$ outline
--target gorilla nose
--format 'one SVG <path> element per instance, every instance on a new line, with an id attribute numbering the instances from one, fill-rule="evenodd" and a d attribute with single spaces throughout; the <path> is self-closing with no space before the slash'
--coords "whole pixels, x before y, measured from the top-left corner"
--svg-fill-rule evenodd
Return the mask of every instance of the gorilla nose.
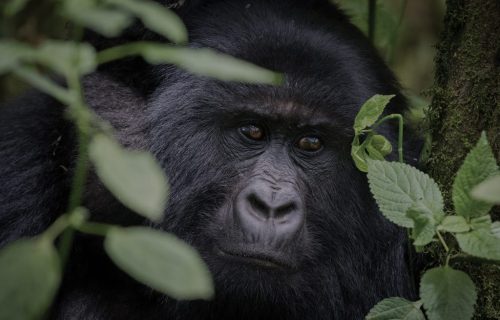
<path id="1" fill-rule="evenodd" d="M 297 233 L 303 225 L 304 219 L 303 205 L 299 195 L 291 186 L 280 187 L 270 186 L 265 183 L 255 183 L 241 191 L 236 200 L 235 217 L 246 235 L 251 234 L 253 239 L 257 235 L 272 239 L 285 239 L 290 237 Z"/>
<path id="2" fill-rule="evenodd" d="M 290 199 L 279 201 L 273 201 L 269 199 L 266 199 L 266 195 L 259 191 L 250 193 L 245 200 L 247 205 L 246 208 L 248 212 L 256 217 L 256 218 L 282 220 L 286 220 L 287 216 L 297 210 L 297 205 L 294 199 Z"/>

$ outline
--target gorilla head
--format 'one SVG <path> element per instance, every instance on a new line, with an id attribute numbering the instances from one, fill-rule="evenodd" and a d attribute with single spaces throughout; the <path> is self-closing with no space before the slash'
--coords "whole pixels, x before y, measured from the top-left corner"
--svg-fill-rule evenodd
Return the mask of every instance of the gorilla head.
<path id="1" fill-rule="evenodd" d="M 178 11 L 189 29 L 191 47 L 210 47 L 284 74 L 284 85 L 276 86 L 229 83 L 190 74 L 172 66 L 153 67 L 154 73 L 139 79 L 142 70 L 134 70 L 130 80 L 115 72 L 116 68 L 104 69 L 86 79 L 86 96 L 95 111 L 114 125 L 121 141 L 128 146 L 152 151 L 166 171 L 171 185 L 171 195 L 164 219 L 156 227 L 175 234 L 195 247 L 207 262 L 215 280 L 215 298 L 211 301 L 178 301 L 156 294 L 119 272 L 103 254 L 101 244 L 87 239 L 77 242 L 54 314 L 60 319 L 317 319 L 360 320 L 377 301 L 390 296 L 412 297 L 405 260 L 405 241 L 402 231 L 383 218 L 370 195 L 365 175 L 356 169 L 350 156 L 354 117 L 362 103 L 375 94 L 398 94 L 389 107 L 389 112 L 403 112 L 405 105 L 392 75 L 363 35 L 327 0 L 208 0 L 192 2 L 190 8 Z M 43 230 L 64 208 L 69 178 L 58 169 L 61 164 L 67 166 L 74 154 L 72 136 L 57 106 L 34 97 L 5 110 L 0 128 L 0 175 L 5 182 L 0 194 L 6 201 L 0 204 L 0 219 L 12 227 L 2 227 L 0 242 Z M 135 224 L 123 207 L 92 179 L 88 184 L 85 204 L 96 220 L 117 220 L 127 224 Z M 156 83 L 154 92 L 144 99 L 122 83 L 150 82 Z M 52 153 L 52 143 L 59 135 L 66 151 Z M 387 124 L 381 132 L 394 141 L 396 128 Z M 33 187 L 20 196 L 16 191 L 21 185 Z M 29 128 L 26 119 L 34 120 Z"/>
<path id="2" fill-rule="evenodd" d="M 350 156 L 354 117 L 364 101 L 376 93 L 391 94 L 399 92 L 390 73 L 361 34 L 336 11 L 320 3 L 293 1 L 233 1 L 216 1 L 185 17 L 194 47 L 210 47 L 285 74 L 285 84 L 279 87 L 227 83 L 191 75 L 168 66 L 158 71 L 163 80 L 151 99 L 147 120 L 149 148 L 167 171 L 172 187 L 170 204 L 161 227 L 184 238 L 202 253 L 216 279 L 216 298 L 212 303 L 178 303 L 175 308 L 195 319 L 211 313 L 215 319 L 267 318 L 271 316 L 286 319 L 359 319 L 381 298 L 397 295 L 408 296 L 408 281 L 404 258 L 404 238 L 399 230 L 379 214 L 369 192 L 364 175 L 356 170 Z M 390 107 L 394 111 L 403 109 L 403 98 L 397 97 Z M 386 136 L 394 136 L 393 128 L 385 128 Z"/>

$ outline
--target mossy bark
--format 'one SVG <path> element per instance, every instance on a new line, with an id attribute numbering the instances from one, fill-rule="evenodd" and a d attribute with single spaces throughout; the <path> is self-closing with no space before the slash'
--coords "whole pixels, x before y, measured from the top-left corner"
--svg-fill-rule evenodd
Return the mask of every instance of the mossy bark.
<path id="1" fill-rule="evenodd" d="M 500 81 L 500 0 L 448 0 L 443 32 L 438 48 L 438 54 L 436 60 L 436 77 L 432 102 L 429 112 L 429 125 L 432 142 L 427 167 L 429 173 L 440 185 L 445 195 L 447 210 L 452 210 L 450 192 L 454 177 L 469 150 L 473 147 L 480 135 L 481 131 L 485 130 L 496 156 L 500 160 L 500 103 L 499 99 Z M 479 298 L 476 307 L 475 319 L 487 320 L 500 319 L 500 266 L 496 265 L 465 263 L 455 263 L 454 266 L 467 272 L 471 275 L 478 289 Z M 493 214 L 494 220 L 500 220 L 500 209 L 495 207 Z M 438 251 L 433 254 L 443 254 Z"/>

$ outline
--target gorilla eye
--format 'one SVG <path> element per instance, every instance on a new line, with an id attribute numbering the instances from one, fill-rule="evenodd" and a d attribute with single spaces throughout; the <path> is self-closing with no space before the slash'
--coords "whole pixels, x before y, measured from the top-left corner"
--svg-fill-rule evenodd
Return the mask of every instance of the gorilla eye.
<path id="1" fill-rule="evenodd" d="M 255 125 L 247 125 L 240 128 L 240 131 L 243 135 L 252 140 L 262 140 L 264 137 L 264 131 L 262 128 Z"/>
<path id="2" fill-rule="evenodd" d="M 320 150 L 322 148 L 322 144 L 321 141 L 318 137 L 314 136 L 306 136 L 301 138 L 300 138 L 298 142 L 297 143 L 297 147 L 302 150 L 312 152 Z"/>

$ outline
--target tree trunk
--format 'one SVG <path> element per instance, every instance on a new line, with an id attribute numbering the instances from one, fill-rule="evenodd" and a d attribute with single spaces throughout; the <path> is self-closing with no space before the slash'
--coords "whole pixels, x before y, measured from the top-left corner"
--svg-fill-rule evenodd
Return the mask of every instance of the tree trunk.
<path id="1" fill-rule="evenodd" d="M 474 146 L 480 135 L 481 131 L 485 130 L 498 161 L 500 157 L 500 103 L 499 99 L 500 83 L 500 0 L 448 0 L 443 32 L 438 48 L 438 54 L 436 60 L 436 77 L 432 102 L 429 112 L 429 124 L 432 143 L 427 167 L 430 175 L 436 180 L 443 190 L 448 211 L 452 208 L 450 196 L 454 176 L 469 150 Z M 453 266 L 469 273 L 476 284 L 479 296 L 474 319 L 488 320 L 500 319 L 500 265 L 461 263 Z M 500 219 L 500 211 L 498 207 L 493 212 L 494 221 Z"/>

